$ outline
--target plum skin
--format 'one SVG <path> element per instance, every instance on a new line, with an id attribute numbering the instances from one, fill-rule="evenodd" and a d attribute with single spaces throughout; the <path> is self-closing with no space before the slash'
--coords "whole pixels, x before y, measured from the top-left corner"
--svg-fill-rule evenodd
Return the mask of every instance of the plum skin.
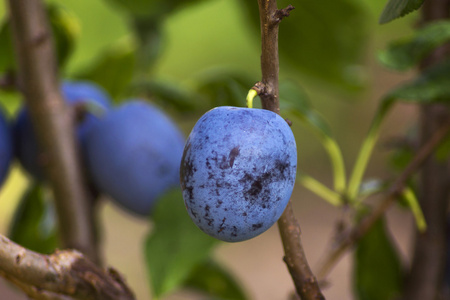
<path id="1" fill-rule="evenodd" d="M 192 130 L 186 143 L 181 163 L 180 178 L 185 205 L 190 216 L 196 225 L 206 233 L 218 239 L 229 242 L 243 241 L 255 237 L 270 228 L 280 217 L 289 201 L 295 182 L 297 162 L 297 150 L 294 136 L 289 126 L 280 116 L 268 110 L 241 108 L 225 106 L 212 109 L 201 117 Z"/>
<path id="2" fill-rule="evenodd" d="M 41 153 L 29 114 L 28 108 L 24 105 L 19 112 L 13 125 L 14 147 L 14 154 L 25 170 L 35 179 L 41 181 L 45 178 L 39 157 Z M 111 100 L 105 91 L 100 87 L 92 82 L 86 81 L 66 81 L 61 84 L 61 92 L 67 104 L 72 105 L 79 103 L 93 102 L 104 109 L 109 109 Z M 88 113 L 84 119 L 77 126 L 77 137 L 79 142 L 83 145 L 86 134 L 92 125 L 96 120 L 94 116 Z"/>
<path id="3" fill-rule="evenodd" d="M 95 186 L 122 207 L 138 216 L 145 216 L 150 215 L 155 204 L 160 196 L 170 189 L 179 187 L 179 162 L 181 158 L 185 142 L 185 138 L 174 122 L 160 110 L 154 106 L 142 101 L 131 99 L 121 106 L 110 110 L 95 124 L 86 136 L 85 153 L 87 167 Z"/>
<path id="4" fill-rule="evenodd" d="M 11 135 L 10 128 L 2 109 L 0 107 L 0 187 L 1 187 L 7 176 L 12 158 L 12 140 Z"/>

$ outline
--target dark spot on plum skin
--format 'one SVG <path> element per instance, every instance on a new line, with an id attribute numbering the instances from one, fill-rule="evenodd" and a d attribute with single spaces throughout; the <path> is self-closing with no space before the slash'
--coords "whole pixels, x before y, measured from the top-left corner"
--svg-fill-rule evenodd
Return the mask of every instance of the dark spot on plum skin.
<path id="1" fill-rule="evenodd" d="M 256 223 L 258 224 L 253 224 L 252 227 L 253 232 L 254 231 L 261 228 L 263 225 L 262 223 Z"/>
<path id="2" fill-rule="evenodd" d="M 219 227 L 218 233 L 222 232 L 225 228 L 224 226 L 226 219 L 225 217 L 224 217 L 220 226 Z"/>
<path id="3" fill-rule="evenodd" d="M 238 146 L 236 147 L 235 147 L 230 151 L 229 156 L 229 163 L 230 167 L 233 167 L 235 159 L 239 154 L 240 153 L 239 146 Z"/>

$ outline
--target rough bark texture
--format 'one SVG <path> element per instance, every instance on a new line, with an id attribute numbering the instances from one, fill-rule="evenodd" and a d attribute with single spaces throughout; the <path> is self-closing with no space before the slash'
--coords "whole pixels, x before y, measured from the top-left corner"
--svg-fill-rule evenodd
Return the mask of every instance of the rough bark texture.
<path id="1" fill-rule="evenodd" d="M 79 156 L 73 132 L 73 119 L 61 96 L 57 74 L 57 67 L 51 33 L 42 0 L 8 0 L 16 57 L 19 68 L 18 72 L 19 84 L 25 98 L 40 145 L 45 155 L 46 166 L 45 170 L 55 198 L 62 247 L 78 249 L 94 261 L 99 260 L 94 234 L 93 213 L 83 179 L 79 161 Z"/>
<path id="2" fill-rule="evenodd" d="M 290 5 L 283 9 L 277 10 L 277 0 L 258 0 L 260 16 L 262 47 L 261 61 L 262 79 L 255 87 L 261 99 L 263 108 L 279 114 L 279 83 L 278 79 L 279 69 L 278 42 L 278 26 L 281 20 L 289 15 L 289 13 L 294 7 Z M 279 220 L 278 225 L 285 253 L 284 261 L 285 261 L 292 278 L 298 294 L 303 300 L 313 300 L 325 299 L 321 292 L 316 279 L 309 266 L 300 240 L 301 232 L 300 227 L 294 215 L 290 201 L 283 214 Z"/>
<path id="3" fill-rule="evenodd" d="M 427 299 L 433 300 L 442 299 L 440 294 L 445 267 L 446 250 L 446 222 L 450 188 L 450 161 L 439 161 L 432 155 L 425 163 L 421 172 L 419 200 L 428 226 L 427 231 L 423 234 L 415 233 L 414 253 L 410 273 L 405 290 L 404 299 L 412 300 Z M 447 105 L 433 104 L 431 105 L 422 105 L 420 119 L 421 137 L 421 144 L 444 123 L 450 121 L 450 112 Z M 422 10 L 422 25 L 441 19 L 448 19 L 450 15 L 450 0 L 429 0 L 424 2 Z M 446 45 L 437 49 L 426 59 L 422 63 L 421 69 L 437 64 L 450 56 L 450 46 Z"/>
<path id="4" fill-rule="evenodd" d="M 126 285 L 124 281 L 118 273 L 111 269 L 105 270 L 98 267 L 84 257 L 81 253 L 74 250 L 62 251 L 57 251 L 51 255 L 43 255 L 26 249 L 16 244 L 5 237 L 0 235 L 0 275 L 18 286 L 33 299 L 71 299 L 94 300 L 130 300 L 135 299 L 133 294 Z"/>

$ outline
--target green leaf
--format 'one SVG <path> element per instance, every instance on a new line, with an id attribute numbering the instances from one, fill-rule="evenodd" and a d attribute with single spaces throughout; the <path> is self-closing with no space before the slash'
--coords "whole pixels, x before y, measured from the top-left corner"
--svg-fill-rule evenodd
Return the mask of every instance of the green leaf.
<path id="1" fill-rule="evenodd" d="M 255 82 L 250 79 L 247 75 L 232 70 L 214 69 L 215 70 L 210 70 L 200 75 L 197 79 L 198 84 L 196 88 L 197 93 L 203 96 L 208 102 L 209 107 L 223 106 L 227 105 L 234 106 L 244 106 L 245 104 L 247 92 L 253 86 Z"/>
<path id="2" fill-rule="evenodd" d="M 13 46 L 12 43 L 11 31 L 9 19 L 7 22 L 5 19 L 0 28 L 0 73 L 2 73 L 10 70 L 14 70 L 16 66 Z"/>
<path id="3" fill-rule="evenodd" d="M 415 79 L 393 90 L 388 96 L 394 98 L 410 102 L 425 103 L 444 102 L 448 103 L 450 100 L 450 59 L 433 66 L 425 70 Z"/>
<path id="4" fill-rule="evenodd" d="M 426 231 L 427 225 L 421 208 L 418 200 L 415 193 L 414 192 L 412 188 L 406 187 L 402 192 L 401 196 L 408 206 L 413 214 L 414 217 L 416 222 L 417 229 L 422 233 Z"/>
<path id="5" fill-rule="evenodd" d="M 48 15 L 51 27 L 55 42 L 58 65 L 62 68 L 68 60 L 70 56 L 73 52 L 75 48 L 77 39 L 79 35 L 80 27 L 79 21 L 76 16 L 65 8 L 59 5 L 55 4 L 49 4 L 47 8 L 48 11 Z"/>
<path id="6" fill-rule="evenodd" d="M 303 122 L 309 126 L 319 138 L 321 142 L 328 154 L 333 167 L 334 181 L 334 188 L 339 193 L 344 191 L 346 187 L 346 180 L 345 167 L 341 151 L 339 145 L 333 137 L 330 128 L 322 116 L 312 107 L 306 94 L 299 86 L 289 81 L 285 81 L 280 84 L 280 106 L 281 110 L 292 114 L 297 117 Z"/>
<path id="7" fill-rule="evenodd" d="M 306 188 L 317 195 L 330 204 L 334 206 L 339 206 L 343 204 L 342 200 L 341 195 L 331 190 L 320 182 L 313 178 L 305 174 L 298 172 L 296 179 L 299 182 Z"/>
<path id="8" fill-rule="evenodd" d="M 358 243 L 354 258 L 354 268 L 353 281 L 356 294 L 358 300 L 389 300 L 394 299 L 399 296 L 401 291 L 403 278 L 402 267 L 398 254 L 392 243 L 386 230 L 384 219 L 379 219 L 370 230 Z"/>
<path id="9" fill-rule="evenodd" d="M 391 43 L 388 47 L 389 48 L 379 54 L 379 60 L 386 66 L 392 69 L 399 70 L 406 70 L 411 68 L 421 61 L 433 50 L 437 47 L 444 44 L 450 40 L 450 21 L 439 21 L 430 24 L 416 31 L 412 37 Z"/>
<path id="10" fill-rule="evenodd" d="M 349 0 L 324 0 L 318 1 L 303 0 L 292 3 L 295 7 L 288 18 L 283 19 L 280 25 L 279 36 L 279 45 L 280 61 L 284 69 L 292 68 L 327 83 L 331 86 L 351 91 L 359 90 L 362 86 L 361 66 L 362 62 L 362 53 L 367 36 L 367 15 L 359 1 Z M 254 35 L 260 37 L 259 13 L 257 1 L 241 1 L 248 14 L 248 18 L 252 25 Z M 279 8 L 285 7 L 293 1 L 284 0 L 278 3 Z"/>
<path id="11" fill-rule="evenodd" d="M 380 17 L 379 22 L 381 24 L 387 23 L 397 18 L 402 17 L 420 8 L 424 1 L 425 0 L 389 0 L 382 13 Z"/>
<path id="12" fill-rule="evenodd" d="M 229 273 L 229 271 L 224 268 L 215 261 L 211 260 L 208 260 L 195 267 L 192 272 L 184 283 L 184 287 L 190 288 L 199 291 L 204 292 L 209 295 L 208 299 L 233 300 L 244 300 L 248 299 L 240 284 L 235 280 L 234 276 Z"/>
<path id="13" fill-rule="evenodd" d="M 181 190 L 175 188 L 160 199 L 153 215 L 154 226 L 153 230 L 147 238 L 145 245 L 145 254 L 148 271 L 150 275 L 151 283 L 153 294 L 157 298 L 182 286 L 184 282 L 197 265 L 208 258 L 213 247 L 218 241 L 204 233 L 194 225 L 186 210 L 182 196 Z"/>
<path id="14" fill-rule="evenodd" d="M 44 188 L 37 184 L 33 184 L 25 193 L 20 201 L 19 205 L 15 212 L 11 226 L 9 230 L 9 237 L 15 242 L 27 248 L 40 253 L 49 254 L 53 252 L 59 245 L 57 236 L 56 217 L 53 203 L 45 192 Z"/>
<path id="15" fill-rule="evenodd" d="M 129 85 L 133 77 L 133 73 L 135 69 L 136 61 L 136 48 L 133 42 L 129 39 L 123 39 L 112 45 L 100 55 L 98 59 L 86 70 L 75 76 L 79 79 L 84 79 L 96 82 L 106 90 L 110 94 L 112 98 L 116 99 L 126 92 Z"/>
<path id="16" fill-rule="evenodd" d="M 176 9 L 183 7 L 187 5 L 198 3 L 205 0 L 107 0 L 112 4 L 118 7 L 120 10 L 132 15 L 132 16 L 142 18 L 144 17 L 150 19 L 150 18 L 157 19 L 162 17 Z"/>
<path id="17" fill-rule="evenodd" d="M 359 152 L 349 181 L 347 193 L 348 198 L 351 203 L 357 200 L 358 194 L 363 177 L 364 174 L 372 154 L 373 150 L 378 139 L 382 122 L 387 114 L 394 103 L 394 99 L 388 97 L 382 101 L 379 106 L 369 129 L 369 131 L 362 144 Z"/>

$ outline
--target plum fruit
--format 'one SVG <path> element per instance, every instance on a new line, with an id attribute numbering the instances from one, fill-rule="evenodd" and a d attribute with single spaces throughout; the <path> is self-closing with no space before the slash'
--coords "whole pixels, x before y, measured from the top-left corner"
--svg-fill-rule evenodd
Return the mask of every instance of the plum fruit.
<path id="1" fill-rule="evenodd" d="M 224 106 L 210 110 L 198 120 L 187 140 L 181 162 L 180 177 L 183 196 L 188 213 L 196 225 L 206 233 L 218 239 L 229 242 L 237 242 L 252 238 L 264 232 L 276 222 L 284 211 L 293 190 L 296 175 L 297 157 L 296 143 L 292 131 L 286 122 L 277 114 L 267 110 Z"/>
<path id="2" fill-rule="evenodd" d="M 171 188 L 179 187 L 179 166 L 185 142 L 185 138 L 174 123 L 159 109 L 145 102 L 137 100 L 131 100 L 119 107 L 110 110 L 93 126 L 87 135 L 86 140 L 85 154 L 87 166 L 95 186 L 102 192 L 108 195 L 122 207 L 135 214 L 145 216 L 151 214 L 152 209 L 158 198 Z"/>
<path id="3" fill-rule="evenodd" d="M 0 109 L 0 188 L 7 176 L 11 160 L 12 160 L 12 142 L 10 128 L 5 116 L 1 108 Z"/>
<path id="4" fill-rule="evenodd" d="M 34 178 L 40 180 L 44 178 L 41 164 L 41 154 L 31 121 L 28 110 L 25 106 L 19 112 L 13 127 L 13 133 L 15 145 L 14 148 L 15 155 L 25 170 Z M 104 90 L 92 82 L 82 81 L 76 81 L 72 82 L 66 81 L 61 86 L 61 91 L 66 102 L 70 105 L 75 105 L 81 103 L 91 103 L 98 106 L 102 109 L 107 109 L 110 105 L 110 98 Z M 87 113 L 83 120 L 77 124 L 77 135 L 79 142 L 83 144 L 85 135 L 96 119 L 93 114 Z"/>

